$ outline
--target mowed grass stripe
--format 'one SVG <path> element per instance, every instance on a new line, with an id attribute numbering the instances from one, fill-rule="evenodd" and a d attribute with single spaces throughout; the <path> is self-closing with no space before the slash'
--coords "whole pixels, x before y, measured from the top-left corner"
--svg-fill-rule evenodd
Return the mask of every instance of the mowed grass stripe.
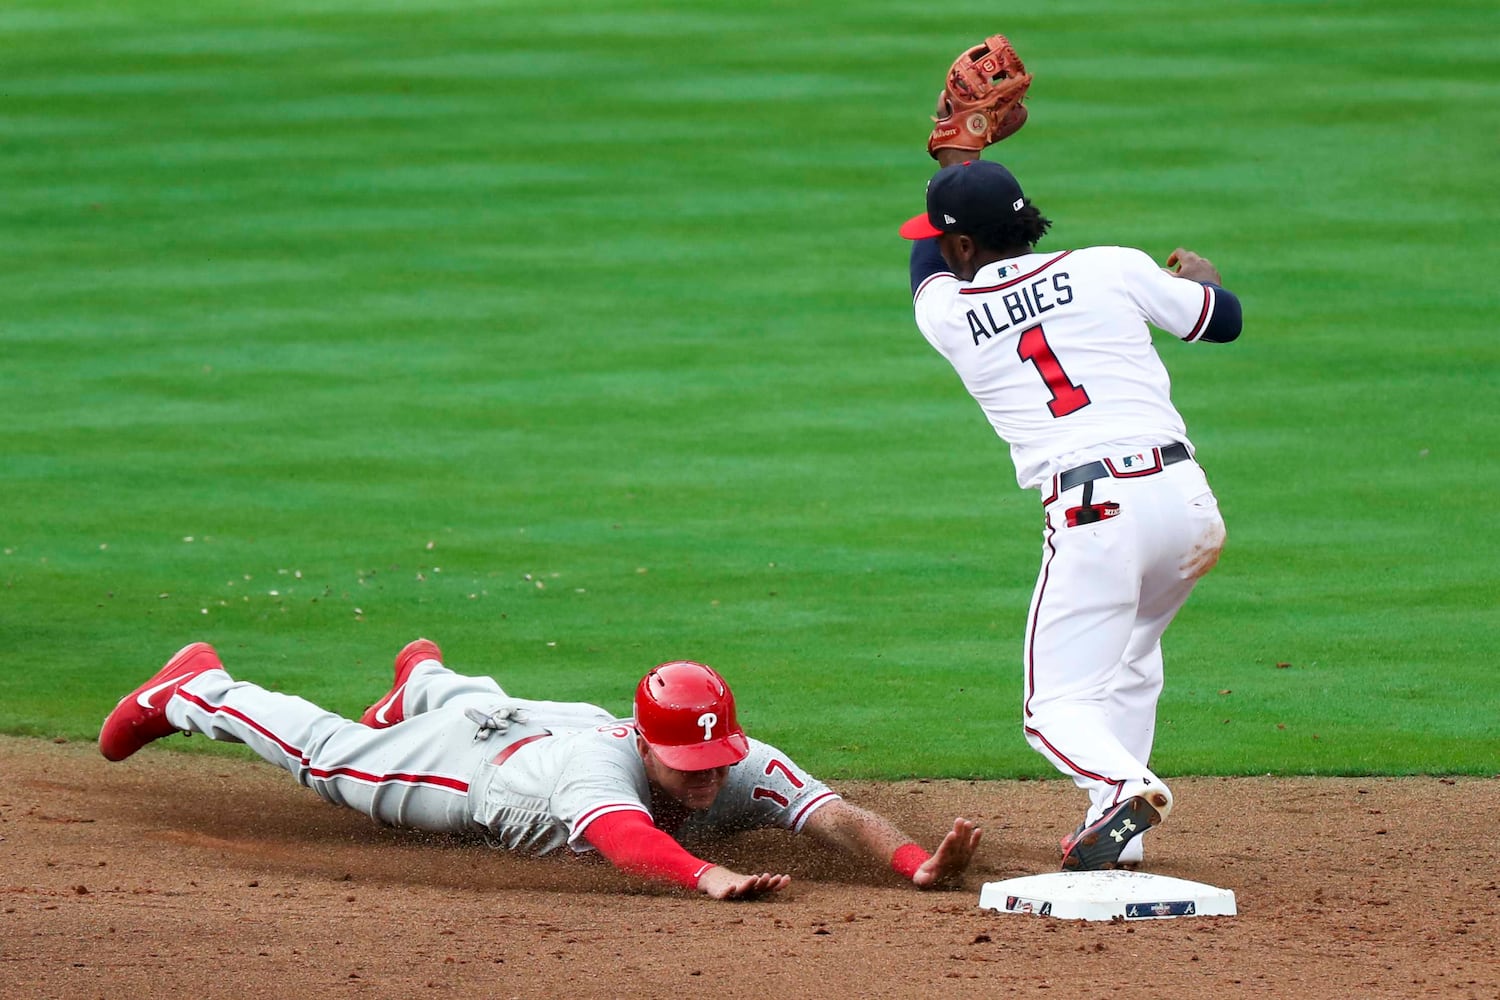
<path id="1" fill-rule="evenodd" d="M 1036 498 L 1016 491 L 1003 448 L 910 324 L 899 221 L 917 210 L 930 163 L 920 152 L 937 71 L 975 31 L 972 15 L 886 1 L 838 12 L 783 2 L 737 11 L 619 1 L 606 4 L 328 3 L 0 12 L 0 45 L 17 88 L 0 101 L 1 222 L 16 251 L 6 287 L 0 405 L 8 432 L 0 505 L 8 659 L 49 664 L 75 700 L 67 711 L 0 671 L 0 728 L 87 738 L 112 700 L 189 638 L 211 638 L 244 676 L 356 713 L 387 683 L 393 651 L 425 631 L 459 664 L 495 669 L 520 693 L 595 700 L 623 711 L 632 675 L 663 656 L 696 655 L 734 677 L 749 725 L 824 774 L 1050 775 L 1018 735 L 1019 641 L 1038 553 Z M 1484 226 L 1495 219 L 1482 127 L 1496 116 L 1479 7 L 1239 4 L 1202 15 L 1096 2 L 1004 21 L 1038 71 L 1031 125 L 1004 153 L 1057 226 L 1052 243 L 1200 244 L 1243 294 L 1252 325 L 1229 349 L 1162 347 L 1192 432 L 1230 518 L 1230 549 L 1170 635 L 1158 763 L 1166 772 L 1492 770 L 1494 701 L 1481 653 L 1495 627 L 1480 514 L 1466 497 L 1494 483 L 1485 395 L 1494 361 Z M 1387 53 L 1407 45 L 1427 64 L 1419 82 L 1389 76 Z"/>

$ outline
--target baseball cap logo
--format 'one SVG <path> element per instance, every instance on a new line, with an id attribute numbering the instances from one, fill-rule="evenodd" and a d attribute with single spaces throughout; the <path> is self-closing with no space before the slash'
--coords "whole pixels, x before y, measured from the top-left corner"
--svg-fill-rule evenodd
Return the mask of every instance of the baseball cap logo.
<path id="1" fill-rule="evenodd" d="M 705 712 L 697 718 L 697 724 L 704 727 L 704 733 L 703 738 L 705 742 L 712 740 L 712 729 L 719 721 L 718 716 L 712 712 Z"/>
<path id="2" fill-rule="evenodd" d="M 998 162 L 975 159 L 945 166 L 927 180 L 926 211 L 907 220 L 901 227 L 901 235 L 908 240 L 929 239 L 948 233 L 974 234 L 1012 223 L 1027 205 L 1021 186 L 1008 169 Z"/>

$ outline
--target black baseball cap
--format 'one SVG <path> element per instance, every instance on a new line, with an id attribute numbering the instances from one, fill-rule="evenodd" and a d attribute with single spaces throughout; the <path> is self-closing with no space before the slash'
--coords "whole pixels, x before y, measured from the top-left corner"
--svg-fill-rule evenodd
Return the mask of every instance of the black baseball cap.
<path id="1" fill-rule="evenodd" d="M 943 167 L 929 180 L 926 193 L 927 212 L 910 219 L 900 227 L 900 234 L 904 239 L 915 240 L 935 237 L 945 233 L 973 233 L 1010 220 L 1024 206 L 1024 195 L 1018 182 L 1008 169 L 999 163 L 977 159 Z"/>

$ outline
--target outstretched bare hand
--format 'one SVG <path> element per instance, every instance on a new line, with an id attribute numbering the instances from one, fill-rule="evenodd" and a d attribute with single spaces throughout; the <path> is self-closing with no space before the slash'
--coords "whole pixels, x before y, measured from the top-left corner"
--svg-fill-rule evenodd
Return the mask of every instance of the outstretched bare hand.
<path id="1" fill-rule="evenodd" d="M 787 886 L 791 880 L 789 876 L 766 873 L 755 875 L 742 875 L 721 866 L 714 866 L 701 876 L 698 883 L 698 889 L 715 899 L 751 899 L 779 891 Z"/>
<path id="2" fill-rule="evenodd" d="M 963 818 L 957 818 L 951 831 L 947 833 L 934 854 L 918 868 L 912 877 L 912 883 L 921 888 L 933 888 L 955 880 L 966 870 L 973 858 L 981 837 L 981 830 L 973 822 Z"/>

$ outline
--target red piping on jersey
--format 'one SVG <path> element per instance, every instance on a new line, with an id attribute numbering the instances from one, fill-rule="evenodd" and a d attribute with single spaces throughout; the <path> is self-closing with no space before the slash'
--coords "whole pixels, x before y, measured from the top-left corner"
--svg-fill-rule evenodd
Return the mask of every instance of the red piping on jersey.
<path id="1" fill-rule="evenodd" d="M 1024 731 L 1038 740 L 1060 761 L 1077 774 L 1089 779 L 1103 782 L 1115 787 L 1117 798 L 1120 788 L 1124 783 L 1124 779 L 1111 779 L 1087 770 L 1073 762 L 1048 741 L 1039 730 L 1026 726 Z"/>
<path id="2" fill-rule="evenodd" d="M 343 767 L 331 769 L 309 768 L 309 773 L 314 777 L 322 779 L 340 776 L 350 777 L 378 784 L 393 782 L 434 785 L 466 793 L 469 787 L 469 783 L 455 778 L 439 775 L 404 773 L 391 773 L 378 775 Z M 303 764 L 308 762 L 303 758 Z"/>
<path id="3" fill-rule="evenodd" d="M 1051 492 L 1049 496 L 1043 500 L 1043 507 L 1050 506 L 1050 504 L 1057 500 L 1060 493 L 1060 476 L 1054 473 L 1051 479 Z"/>
<path id="4" fill-rule="evenodd" d="M 243 713 L 226 705 L 213 705 L 196 695 L 178 688 L 177 694 L 212 714 L 223 714 L 238 719 L 273 743 L 288 756 L 294 758 L 303 766 L 307 766 L 312 777 L 323 779 L 339 776 L 346 776 L 378 784 L 386 781 L 433 785 L 466 793 L 469 787 L 468 782 L 442 775 L 407 773 L 375 774 L 342 767 L 331 769 L 311 768 L 309 758 L 300 750 L 292 746 Z"/>
<path id="5" fill-rule="evenodd" d="M 601 816 L 611 812 L 626 810 L 637 812 L 649 818 L 651 814 L 641 804 L 633 802 L 617 802 L 597 806 L 582 815 L 574 826 L 574 836 L 582 834 L 586 827 Z"/>
<path id="6" fill-rule="evenodd" d="M 1204 301 L 1199 317 L 1192 330 L 1184 340 L 1190 343 L 1198 339 L 1205 330 L 1212 315 L 1214 303 L 1212 289 L 1207 285 L 1203 285 Z"/>
<path id="7" fill-rule="evenodd" d="M 1060 253 L 1055 257 L 1026 274 L 996 285 L 981 287 L 969 287 L 960 289 L 960 294 L 981 294 L 1001 290 L 1028 279 L 1047 269 L 1072 252 L 1071 249 Z"/>
<path id="8" fill-rule="evenodd" d="M 1045 516 L 1047 554 L 1041 573 L 1041 581 L 1027 630 L 1026 664 L 1027 670 L 1027 695 L 1023 706 L 1025 718 L 1031 717 L 1030 701 L 1035 691 L 1035 670 L 1034 666 L 1035 654 L 1036 619 L 1040 614 L 1050 571 L 1050 564 L 1056 553 L 1053 541 L 1055 531 L 1049 514 Z"/>
<path id="9" fill-rule="evenodd" d="M 811 800 L 799 811 L 793 820 L 791 828 L 795 831 L 799 830 L 805 819 L 813 809 L 832 799 L 841 798 L 837 794 L 831 791 L 827 791 Z"/>
<path id="10" fill-rule="evenodd" d="M 1033 714 L 1029 704 L 1036 690 L 1035 673 L 1035 655 L 1036 619 L 1040 615 L 1046 588 L 1050 575 L 1050 563 L 1057 553 L 1053 541 L 1055 530 L 1049 513 L 1045 518 L 1047 555 L 1042 568 L 1040 585 L 1034 609 L 1028 624 L 1027 651 L 1027 693 L 1023 707 L 1025 717 L 1030 718 Z M 1115 786 L 1117 799 L 1122 782 L 1089 772 L 1075 764 L 1053 746 L 1040 731 L 1024 725 L 1024 731 L 1038 740 L 1059 760 L 1079 775 Z"/>
<path id="11" fill-rule="evenodd" d="M 301 751 L 293 747 L 238 710 L 222 705 L 214 705 L 196 695 L 179 688 L 177 694 L 187 700 L 212 714 L 225 714 L 240 720 L 265 737 L 273 742 L 286 754 L 299 760 L 303 763 L 307 762 Z"/>
<path id="12" fill-rule="evenodd" d="M 914 300 L 919 298 L 925 288 L 935 279 L 942 277 L 954 278 L 956 277 L 952 272 L 946 271 L 940 271 L 932 274 L 923 280 L 916 290 L 913 295 Z"/>
<path id="13" fill-rule="evenodd" d="M 1040 614 L 1050 573 L 1050 563 L 1057 553 L 1053 541 L 1055 530 L 1049 513 L 1045 519 L 1047 553 L 1041 573 L 1041 581 L 1034 609 L 1028 622 L 1026 678 L 1027 693 L 1023 707 L 1025 717 L 1030 718 L 1033 714 L 1029 704 L 1036 690 L 1035 673 L 1035 654 L 1036 620 Z M 1114 786 L 1116 802 L 1125 780 L 1110 779 L 1081 768 L 1056 749 L 1040 731 L 1029 726 L 1024 726 L 1024 731 L 1038 740 L 1062 763 L 1079 775 Z"/>
<path id="14" fill-rule="evenodd" d="M 502 765 L 519 749 L 526 745 L 548 737 L 553 734 L 549 731 L 532 735 L 512 743 L 501 750 L 491 761 L 494 766 Z"/>
<path id="15" fill-rule="evenodd" d="M 1111 458 L 1104 458 L 1103 461 L 1111 476 L 1115 478 L 1134 478 L 1148 476 L 1163 471 L 1164 465 L 1160 447 L 1152 447 L 1151 452 L 1154 459 L 1153 467 L 1132 471 L 1123 471 L 1117 470 Z"/>

